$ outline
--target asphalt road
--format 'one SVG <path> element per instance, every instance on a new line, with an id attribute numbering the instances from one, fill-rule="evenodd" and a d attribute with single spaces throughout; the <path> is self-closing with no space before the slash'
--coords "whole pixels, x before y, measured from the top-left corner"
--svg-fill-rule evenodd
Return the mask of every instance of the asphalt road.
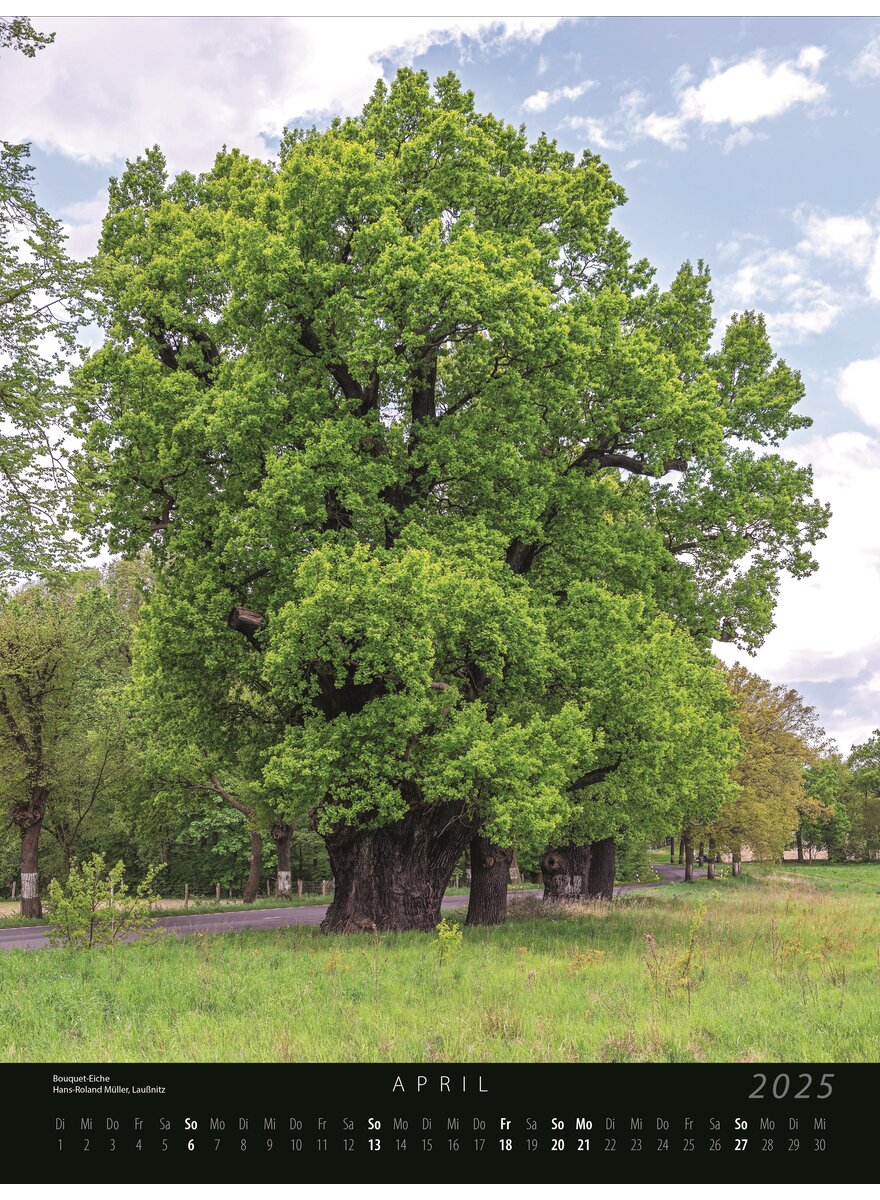
<path id="1" fill-rule="evenodd" d="M 180 937 L 196 933 L 220 933 L 251 929 L 269 929 L 301 924 L 319 925 L 326 912 L 327 905 L 305 905 L 273 909 L 263 909 L 182 916 L 157 917 L 157 926 Z M 0 950 L 25 949 L 44 949 L 49 947 L 47 926 L 24 926 L 16 928 L 0 928 Z M 654 868 L 663 876 L 663 883 L 673 883 L 683 880 L 685 868 L 664 864 Z M 442 909 L 466 907 L 468 895 L 448 896 L 442 902 Z M 509 893 L 508 900 L 541 896 L 541 889 Z M 657 885 L 646 884 L 615 887 L 615 895 Z M 695 870 L 695 875 L 703 874 Z"/>

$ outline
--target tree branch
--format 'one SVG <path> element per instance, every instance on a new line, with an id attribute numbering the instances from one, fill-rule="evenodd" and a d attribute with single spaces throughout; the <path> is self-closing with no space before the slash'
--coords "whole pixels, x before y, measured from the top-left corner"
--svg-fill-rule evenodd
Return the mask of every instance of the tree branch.
<path id="1" fill-rule="evenodd" d="M 620 767 L 623 758 L 619 756 L 616 762 L 607 766 L 590 771 L 586 773 L 570 785 L 570 790 L 576 790 L 599 783 Z"/>

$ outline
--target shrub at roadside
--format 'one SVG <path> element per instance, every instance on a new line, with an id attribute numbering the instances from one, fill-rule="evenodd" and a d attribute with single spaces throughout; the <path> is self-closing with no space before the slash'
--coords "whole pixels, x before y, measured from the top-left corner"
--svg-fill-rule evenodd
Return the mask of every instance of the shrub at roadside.
<path id="1" fill-rule="evenodd" d="M 80 949 L 89 949 L 108 946 L 133 936 L 154 937 L 159 933 L 151 913 L 151 905 L 159 899 L 152 885 L 163 865 L 151 865 L 134 893 L 130 893 L 124 881 L 125 864 L 121 860 L 109 869 L 102 855 L 94 854 L 90 859 L 74 864 L 64 887 L 53 878 L 49 888 L 50 924 L 49 939 L 53 946 L 64 945 Z"/>

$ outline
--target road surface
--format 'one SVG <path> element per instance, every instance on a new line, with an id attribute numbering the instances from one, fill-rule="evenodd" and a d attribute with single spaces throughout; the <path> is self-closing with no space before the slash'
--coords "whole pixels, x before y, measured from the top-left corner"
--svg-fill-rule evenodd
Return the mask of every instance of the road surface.
<path id="1" fill-rule="evenodd" d="M 180 936 L 198 933 L 221 933 L 252 929 L 269 929 L 301 924 L 318 926 L 326 913 L 327 905 L 303 905 L 272 909 L 258 909 L 178 916 L 156 917 L 157 925 L 168 932 Z M 48 926 L 25 926 L 0 929 L 0 950 L 23 949 L 43 949 L 49 947 Z M 662 883 L 673 883 L 683 880 L 685 868 L 663 864 L 654 868 L 663 876 Z M 440 907 L 444 910 L 465 907 L 468 901 L 467 894 L 445 897 Z M 541 889 L 509 892 L 508 900 L 541 896 Z M 615 888 L 616 895 L 657 884 L 623 886 Z"/>

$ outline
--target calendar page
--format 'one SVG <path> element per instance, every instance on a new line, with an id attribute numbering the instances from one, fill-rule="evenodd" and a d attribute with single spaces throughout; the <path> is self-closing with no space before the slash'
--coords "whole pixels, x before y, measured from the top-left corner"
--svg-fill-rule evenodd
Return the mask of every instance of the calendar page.
<path id="1" fill-rule="evenodd" d="M 844 14 L 684 16 L 532 9 L 477 13 L 195 13 L 156 5 L 150 14 L 0 16 L 0 1084 L 0 1186 L 371 1185 L 875 1185 L 880 973 L 880 344 L 880 18 Z"/>
<path id="2" fill-rule="evenodd" d="M 539 1184 L 549 1176 L 560 1183 L 647 1183 L 668 1172 L 746 1183 L 871 1182 L 874 1170 L 869 1113 L 863 1101 L 872 1071 L 865 1065 L 822 1069 L 804 1066 L 671 1068 L 657 1065 L 456 1065 L 447 1067 L 323 1065 L 289 1066 L 134 1066 L 9 1070 L 23 1109 L 46 1111 L 41 1124 L 13 1120 L 15 1145 L 42 1163 L 40 1172 L 54 1182 L 190 1182 L 483 1183 Z"/>

